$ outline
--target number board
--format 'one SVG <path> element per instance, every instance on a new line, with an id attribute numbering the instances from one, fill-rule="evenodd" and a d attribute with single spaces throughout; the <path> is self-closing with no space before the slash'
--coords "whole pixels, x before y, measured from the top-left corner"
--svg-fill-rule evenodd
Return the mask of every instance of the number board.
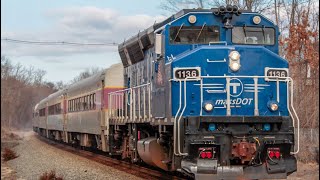
<path id="1" fill-rule="evenodd" d="M 270 76 L 264 79 L 267 81 L 276 81 L 278 77 L 278 80 L 285 80 L 287 79 L 283 77 L 288 77 L 289 74 L 288 69 L 289 68 L 272 68 L 266 67 L 265 70 L 265 76 Z"/>
<path id="2" fill-rule="evenodd" d="M 174 79 L 175 79 L 179 80 L 187 78 L 193 78 L 191 79 L 186 79 L 188 80 L 192 80 L 199 79 L 201 74 L 200 67 L 189 67 L 187 68 L 174 68 L 173 71 L 174 75 L 173 73 Z"/>

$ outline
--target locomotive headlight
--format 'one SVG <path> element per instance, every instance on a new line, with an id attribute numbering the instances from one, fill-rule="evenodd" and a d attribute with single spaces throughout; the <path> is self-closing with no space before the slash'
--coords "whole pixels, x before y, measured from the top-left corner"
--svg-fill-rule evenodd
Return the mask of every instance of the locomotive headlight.
<path id="1" fill-rule="evenodd" d="M 276 104 L 271 104 L 270 108 L 273 112 L 274 111 L 278 110 L 278 105 Z"/>
<path id="2" fill-rule="evenodd" d="M 230 62 L 229 66 L 232 71 L 238 71 L 241 65 L 240 66 L 239 62 Z"/>
<path id="3" fill-rule="evenodd" d="M 195 15 L 190 15 L 188 18 L 189 23 L 194 24 L 195 23 L 197 19 Z"/>
<path id="4" fill-rule="evenodd" d="M 231 51 L 229 55 L 229 66 L 232 71 L 238 71 L 241 66 L 240 63 L 240 55 L 238 51 Z"/>
<path id="5" fill-rule="evenodd" d="M 234 61 L 236 61 L 240 60 L 240 55 L 238 51 L 231 51 L 229 55 L 229 58 Z"/>
<path id="6" fill-rule="evenodd" d="M 268 104 L 268 108 L 272 111 L 277 111 L 279 107 L 278 103 L 275 101 L 269 101 Z"/>
<path id="7" fill-rule="evenodd" d="M 213 109 L 213 104 L 211 103 L 205 103 L 204 105 L 204 109 L 209 112 L 210 111 L 214 110 Z"/>
<path id="8" fill-rule="evenodd" d="M 258 25 L 261 21 L 261 18 L 258 16 L 254 16 L 253 19 L 254 24 Z"/>

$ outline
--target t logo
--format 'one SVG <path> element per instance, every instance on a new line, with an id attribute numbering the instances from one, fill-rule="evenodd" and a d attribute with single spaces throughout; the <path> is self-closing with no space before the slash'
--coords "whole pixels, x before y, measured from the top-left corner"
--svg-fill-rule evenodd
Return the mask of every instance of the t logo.
<path id="1" fill-rule="evenodd" d="M 243 85 L 241 81 L 237 78 L 233 78 L 231 79 L 230 80 L 230 84 L 229 82 L 230 88 L 230 96 L 235 97 L 237 97 L 242 94 L 243 90 Z"/>
<path id="2" fill-rule="evenodd" d="M 235 94 L 237 93 L 237 86 L 240 86 L 240 83 L 230 83 L 230 85 L 233 89 L 232 93 Z"/>

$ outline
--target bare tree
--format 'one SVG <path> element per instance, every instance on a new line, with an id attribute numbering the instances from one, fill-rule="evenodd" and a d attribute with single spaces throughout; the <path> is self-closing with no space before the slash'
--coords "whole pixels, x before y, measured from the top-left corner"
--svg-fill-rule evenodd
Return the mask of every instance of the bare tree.
<path id="1" fill-rule="evenodd" d="M 48 95 L 53 92 L 53 89 L 42 81 L 45 71 L 41 70 L 34 69 L 34 67 L 27 68 L 19 64 L 12 64 L 10 60 L 6 56 L 1 56 L 1 120 L 1 124 L 5 127 L 9 128 L 14 127 L 19 128 L 27 126 L 31 127 L 33 108 L 35 104 Z"/>
<path id="2" fill-rule="evenodd" d="M 162 5 L 159 7 L 166 11 L 171 13 L 175 13 L 183 9 L 197 8 L 201 9 L 206 8 L 211 8 L 216 7 L 225 6 L 229 4 L 233 5 L 237 5 L 239 8 L 252 11 L 259 12 L 263 12 L 268 10 L 272 8 L 272 0 L 167 0 L 160 4 Z"/>
<path id="3" fill-rule="evenodd" d="M 102 68 L 96 67 L 90 67 L 92 68 L 87 68 L 72 80 L 71 83 L 74 83 L 79 81 L 83 79 L 85 79 L 103 70 Z"/>
<path id="4" fill-rule="evenodd" d="M 63 82 L 63 81 L 59 81 L 55 83 L 55 89 L 58 90 L 64 89 L 64 88 L 68 85 Z"/>
<path id="5" fill-rule="evenodd" d="M 204 8 L 208 5 L 207 0 L 166 0 L 166 1 L 161 3 L 160 8 L 171 13 L 175 13 L 181 10 L 182 9 L 199 8 Z"/>

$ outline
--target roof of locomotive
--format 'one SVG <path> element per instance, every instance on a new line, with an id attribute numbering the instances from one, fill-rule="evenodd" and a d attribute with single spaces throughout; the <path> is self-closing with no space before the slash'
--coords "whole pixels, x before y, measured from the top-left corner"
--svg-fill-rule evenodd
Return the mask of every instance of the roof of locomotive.
<path id="1" fill-rule="evenodd" d="M 214 11 L 218 9 L 219 8 L 213 8 L 209 9 L 183 9 L 178 12 L 177 13 L 170 16 L 166 19 L 158 23 L 156 23 L 143 31 L 138 33 L 138 34 L 133 36 L 127 40 L 126 40 L 122 43 L 118 45 L 118 49 L 121 49 L 127 45 L 130 44 L 135 41 L 142 37 L 143 35 L 148 34 L 152 32 L 152 33 L 159 28 L 182 16 L 191 12 L 209 12 L 213 13 Z M 251 11 L 245 10 L 241 10 L 241 12 L 249 12 L 254 13 Z"/>
<path id="2" fill-rule="evenodd" d="M 126 40 L 118 45 L 118 50 L 122 63 L 124 67 L 128 67 L 130 64 L 134 64 L 144 59 L 143 51 L 148 49 L 154 45 L 154 32 L 158 29 L 162 27 L 180 17 L 189 13 L 194 12 L 204 12 L 213 13 L 219 9 L 217 8 L 213 8 L 209 9 L 183 9 L 175 14 L 162 21 L 158 23 L 156 23 L 151 26 L 150 27 Z M 243 13 L 244 12 L 249 12 L 253 13 L 251 11 L 243 10 L 239 10 Z"/>

